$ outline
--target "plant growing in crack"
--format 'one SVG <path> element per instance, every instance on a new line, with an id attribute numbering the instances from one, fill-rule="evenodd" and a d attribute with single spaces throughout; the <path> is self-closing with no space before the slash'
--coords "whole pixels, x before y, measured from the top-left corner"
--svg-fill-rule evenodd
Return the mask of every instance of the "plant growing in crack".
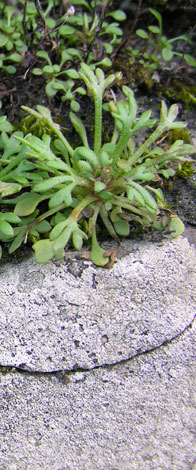
<path id="1" fill-rule="evenodd" d="M 25 111 L 35 117 L 40 124 L 51 129 L 53 135 L 44 134 L 41 139 L 30 133 L 24 137 L 15 132 L 10 139 L 4 133 L 4 139 L 8 154 L 4 154 L 0 176 L 0 186 L 3 192 L 0 203 L 15 205 L 13 214 L 21 220 L 12 220 L 17 225 L 7 237 L 6 241 L 11 242 L 9 252 L 11 253 L 30 236 L 34 241 L 33 247 L 37 263 L 44 263 L 54 258 L 59 259 L 63 257 L 65 248 L 71 239 L 76 250 L 81 250 L 84 241 L 90 239 L 92 244 L 90 258 L 96 265 L 105 266 L 110 260 L 97 240 L 97 227 L 101 220 L 111 237 L 119 244 L 119 236 L 128 236 L 131 222 L 136 221 L 144 226 L 149 225 L 160 230 L 166 229 L 175 237 L 185 230 L 182 221 L 177 217 L 172 215 L 166 207 L 161 189 L 148 184 L 161 179 L 160 174 L 167 178 L 176 172 L 167 166 L 168 162 L 187 160 L 187 156 L 195 153 L 194 147 L 179 140 L 166 149 L 157 143 L 168 130 L 186 127 L 186 123 L 175 121 L 178 111 L 177 105 L 172 105 L 168 111 L 166 105 L 162 102 L 159 122 L 144 143 L 135 147 L 133 136 L 144 127 L 151 128 L 155 125 L 156 119 L 150 119 L 151 111 L 146 111 L 137 118 L 137 105 L 132 90 L 126 86 L 121 87 L 125 98 L 109 102 L 105 107 L 114 119 L 114 126 L 110 141 L 103 143 L 102 115 L 104 94 L 106 89 L 111 86 L 115 79 L 115 75 L 104 76 L 103 70 L 97 68 L 94 73 L 88 65 L 83 63 L 79 72 L 89 94 L 93 97 L 95 113 L 93 148 L 90 147 L 86 129 L 81 119 L 71 111 L 70 118 L 72 124 L 81 139 L 82 145 L 74 148 L 63 134 L 58 125 L 54 122 L 48 109 L 38 105 L 36 111 L 24 106 Z M 14 198 L 6 198 L 7 194 L 15 193 L 27 187 L 28 191 Z M 18 152 L 10 150 L 16 138 L 19 146 Z M 160 210 L 165 210 L 163 219 Z M 5 241 L 5 231 L 3 240 L 0 233 L 1 240 Z"/>

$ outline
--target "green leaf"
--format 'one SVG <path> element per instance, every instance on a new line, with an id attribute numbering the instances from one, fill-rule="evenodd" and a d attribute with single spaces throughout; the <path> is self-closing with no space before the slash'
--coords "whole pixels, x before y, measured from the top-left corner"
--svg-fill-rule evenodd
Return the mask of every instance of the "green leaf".
<path id="1" fill-rule="evenodd" d="M 103 191 L 99 193 L 99 195 L 102 199 L 106 201 L 111 200 L 114 198 L 114 194 L 112 192 L 108 191 Z"/>
<path id="2" fill-rule="evenodd" d="M 19 247 L 23 242 L 26 236 L 27 228 L 27 226 L 26 225 L 21 227 L 19 232 L 11 244 L 8 251 L 9 253 L 10 254 L 17 250 Z"/>
<path id="3" fill-rule="evenodd" d="M 113 142 L 110 142 L 106 143 L 103 145 L 101 150 L 103 150 L 107 152 L 108 154 L 112 154 L 115 150 L 115 146 L 116 148 L 115 144 L 111 143 Z"/>
<path id="4" fill-rule="evenodd" d="M 105 183 L 104 183 L 100 181 L 96 181 L 94 185 L 94 191 L 98 193 L 106 188 L 106 187 Z"/>
<path id="5" fill-rule="evenodd" d="M 183 34 L 185 35 L 182 35 L 175 37 L 171 39 L 169 39 L 169 41 L 170 43 L 180 40 L 188 41 L 189 43 L 189 36 L 187 34 Z"/>
<path id="6" fill-rule="evenodd" d="M 17 53 L 14 53 L 6 57 L 7 60 L 10 60 L 14 62 L 19 63 L 22 61 L 22 55 Z"/>
<path id="7" fill-rule="evenodd" d="M 47 27 L 53 29 L 54 29 L 56 25 L 56 21 L 52 18 L 45 18 Z"/>
<path id="8" fill-rule="evenodd" d="M 65 73 L 69 78 L 76 79 L 80 78 L 79 74 L 75 69 L 71 69 L 70 67 L 70 69 L 65 71 Z"/>
<path id="9" fill-rule="evenodd" d="M 16 70 L 16 68 L 14 66 L 10 65 L 3 67 L 5 71 L 11 75 L 15 74 Z"/>
<path id="10" fill-rule="evenodd" d="M 82 52 L 79 50 L 75 48 L 68 48 L 67 50 L 68 54 L 72 55 L 70 56 L 75 56 L 79 58 L 81 61 L 82 59 Z"/>
<path id="11" fill-rule="evenodd" d="M 85 127 L 82 121 L 78 116 L 71 112 L 70 112 L 69 116 L 72 124 L 79 135 L 80 135 L 82 142 L 85 147 L 89 148 L 86 131 Z"/>
<path id="12" fill-rule="evenodd" d="M 114 227 L 117 234 L 121 236 L 127 236 L 129 235 L 130 227 L 128 222 L 123 220 L 118 220 L 120 221 L 114 222 Z"/>
<path id="13" fill-rule="evenodd" d="M 109 201 L 107 201 L 104 205 L 106 211 L 110 211 L 112 208 L 112 203 Z"/>
<path id="14" fill-rule="evenodd" d="M 90 258 L 93 262 L 95 264 L 99 266 L 102 266 L 106 265 L 109 259 L 109 258 L 104 256 L 105 252 L 98 244 L 97 242 L 96 235 L 95 231 L 93 231 L 92 236 L 92 247 L 91 251 Z"/>
<path id="15" fill-rule="evenodd" d="M 164 203 L 164 196 L 162 190 L 159 188 L 153 188 L 149 186 L 145 186 L 148 187 L 146 188 L 153 192 L 156 196 L 158 204 L 159 202 Z"/>
<path id="16" fill-rule="evenodd" d="M 122 21 L 126 20 L 126 13 L 125 15 L 124 11 L 120 10 L 115 10 L 115 11 L 110 13 L 107 15 L 105 16 L 110 16 L 117 21 Z"/>
<path id="17" fill-rule="evenodd" d="M 44 106 L 40 105 L 37 105 L 37 110 L 39 114 L 40 112 L 40 115 L 48 119 L 48 120 L 52 120 L 51 114 L 48 108 Z M 33 115 L 33 110 L 30 109 L 32 108 L 23 107 L 23 109 L 30 113 L 31 113 L 31 110 Z"/>
<path id="18" fill-rule="evenodd" d="M 14 234 L 14 232 L 12 226 L 6 221 L 2 219 L 0 219 L 0 232 L 8 238 L 12 238 Z"/>
<path id="19" fill-rule="evenodd" d="M 112 61 L 107 57 L 104 58 L 100 61 L 96 63 L 96 65 L 100 65 L 104 67 L 111 67 L 112 65 Z"/>
<path id="20" fill-rule="evenodd" d="M 143 39 L 148 39 L 149 37 L 148 33 L 142 29 L 137 29 L 136 32 L 137 36 L 138 36 Z"/>
<path id="21" fill-rule="evenodd" d="M 44 192 L 49 190 L 57 186 L 62 183 L 67 182 L 69 179 L 70 181 L 70 176 L 64 175 L 60 176 L 53 177 L 36 184 L 35 185 L 33 189 L 38 192 Z"/>
<path id="22" fill-rule="evenodd" d="M 160 34 L 160 32 L 161 32 L 159 27 L 155 26 L 148 26 L 148 30 L 154 34 Z"/>
<path id="23" fill-rule="evenodd" d="M 162 18 L 160 13 L 154 9 L 153 8 L 149 8 L 149 12 L 154 15 L 157 20 L 159 24 L 160 29 L 162 32 Z"/>
<path id="24" fill-rule="evenodd" d="M 48 162 L 48 167 L 53 168 L 71 173 L 71 168 L 59 158 L 54 159 L 56 160 L 52 160 Z M 57 141 L 56 139 L 57 147 L 58 149 L 58 144 L 60 144 L 61 145 L 60 149 L 62 152 L 62 148 L 63 144 L 61 141 Z M 63 148 L 64 151 L 67 149 Z"/>
<path id="25" fill-rule="evenodd" d="M 33 213 L 39 203 L 45 199 L 45 196 L 41 195 L 43 196 L 33 193 L 27 193 L 23 195 L 20 200 L 16 205 L 14 211 L 14 212 L 16 215 L 24 217 L 29 215 Z"/>
<path id="26" fill-rule="evenodd" d="M 138 205 L 142 207 L 145 207 L 145 201 L 143 197 L 138 190 L 132 187 L 128 187 L 127 190 L 127 195 L 129 200 L 133 203 L 138 202 Z"/>
<path id="27" fill-rule="evenodd" d="M 85 159 L 86 160 L 90 163 L 93 168 L 97 168 L 98 164 L 98 160 L 96 155 L 94 151 L 90 149 L 85 147 L 86 146 L 80 146 L 82 147 L 77 147 L 74 153 L 74 160 L 75 162 L 79 162 L 81 159 Z"/>
<path id="28" fill-rule="evenodd" d="M 68 215 L 69 217 L 70 213 L 66 216 L 65 214 L 65 210 L 64 213 L 60 212 L 55 213 L 55 215 L 51 217 L 50 221 L 52 226 L 54 227 L 55 226 L 59 223 L 65 221 Z"/>
<path id="29" fill-rule="evenodd" d="M 80 110 L 80 106 L 78 102 L 74 100 L 71 100 L 71 103 L 70 107 L 71 105 L 71 110 L 74 112 L 78 112 Z"/>
<path id="30" fill-rule="evenodd" d="M 13 223 L 20 223 L 21 221 L 21 220 L 15 213 L 7 212 L 2 212 L 4 213 L 0 213 L 0 220 L 2 220 L 2 219 L 8 222 Z"/>
<path id="31" fill-rule="evenodd" d="M 49 222 L 46 220 L 44 220 L 34 225 L 34 228 L 40 233 L 46 233 L 50 231 L 51 230 L 51 226 Z"/>
<path id="32" fill-rule="evenodd" d="M 58 251 L 64 249 L 64 248 L 67 244 L 73 232 L 73 229 L 71 225 L 66 227 L 65 228 L 59 236 L 53 240 L 53 245 L 54 253 L 58 253 Z"/>
<path id="33" fill-rule="evenodd" d="M 2 48 L 6 44 L 8 40 L 8 36 L 4 35 L 5 34 L 0 34 L 0 48 Z"/>
<path id="34" fill-rule="evenodd" d="M 117 36 L 121 36 L 122 34 L 122 30 L 119 26 L 118 28 L 118 23 L 114 22 L 105 27 L 103 32 L 99 34 L 101 35 L 100 36 L 104 34 L 104 33 L 109 34 L 115 35 Z"/>
<path id="35" fill-rule="evenodd" d="M 83 238 L 80 233 L 76 232 L 74 232 L 72 236 L 72 240 L 74 248 L 79 251 L 80 250 L 81 250 L 83 243 Z"/>
<path id="36" fill-rule="evenodd" d="M 8 120 L 7 122 L 7 117 L 4 115 L 0 117 L 0 132 L 12 132 L 13 128 L 13 127 L 9 122 Z"/>
<path id="37" fill-rule="evenodd" d="M 53 244 L 49 239 L 45 239 L 47 240 L 40 240 L 35 243 L 34 243 L 32 247 L 35 252 L 35 258 L 38 264 L 46 263 L 52 259 L 54 257 Z"/>
<path id="38" fill-rule="evenodd" d="M 28 134 L 24 139 L 17 136 L 16 135 L 16 139 L 23 143 L 27 146 L 26 153 L 26 154 L 35 158 L 39 158 L 41 160 L 51 160 L 55 159 L 55 155 L 54 154 L 50 148 L 51 137 L 47 134 L 44 134 L 41 139 L 31 134 Z M 39 113 L 36 112 L 31 114 L 35 115 L 35 116 L 40 118 Z M 30 149 L 32 149 L 37 153 L 30 152 L 30 151 L 28 147 L 30 147 Z M 48 121 L 50 119 L 46 116 L 48 115 L 44 116 Z M 27 110 L 29 108 L 23 107 L 23 109 Z M 55 127 L 53 123 L 53 131 Z"/>
<path id="39" fill-rule="evenodd" d="M 19 192 L 22 188 L 22 186 L 16 183 L 7 183 L 0 181 L 0 192 L 3 198 L 4 197 L 5 197 L 13 194 Z"/>
<path id="40" fill-rule="evenodd" d="M 3 159 L 7 159 L 12 155 L 16 153 L 19 153 L 21 146 L 21 142 L 17 141 L 16 139 L 17 135 L 19 137 L 23 137 L 23 133 L 19 131 L 18 132 L 14 132 L 9 138 L 8 135 L 4 132 L 2 132 L 1 139 L 3 146 L 4 150 L 3 154 L 1 158 Z M 19 163 L 18 167 L 19 169 L 19 165 L 20 165 Z"/>
<path id="41" fill-rule="evenodd" d="M 134 128 L 134 132 L 135 132 L 143 128 L 144 127 L 151 127 L 155 124 L 157 120 L 155 119 L 150 119 L 151 114 L 151 110 L 148 110 L 143 113 L 142 114 L 139 119 L 136 123 Z"/>
<path id="42" fill-rule="evenodd" d="M 157 205 L 155 200 L 151 195 L 144 187 L 137 183 L 133 181 L 132 181 L 130 185 L 131 186 L 137 190 L 143 198 L 146 206 L 150 206 L 149 207 L 154 210 L 152 211 L 157 211 Z"/>
<path id="43" fill-rule="evenodd" d="M 54 97 L 56 95 L 57 91 L 57 89 L 55 89 L 53 85 L 54 85 L 55 82 L 54 81 L 50 81 L 46 86 L 45 89 L 47 96 L 52 97 Z"/>
<path id="44" fill-rule="evenodd" d="M 83 160 L 81 160 L 77 162 L 77 169 L 82 172 L 81 173 L 83 177 L 87 177 L 89 180 L 89 175 L 94 176 L 92 174 L 92 169 L 91 165 L 87 162 Z M 87 174 L 88 174 L 88 176 L 85 176 L 84 173 Z"/>
<path id="45" fill-rule="evenodd" d="M 65 220 L 62 220 L 58 223 L 55 225 L 50 234 L 50 240 L 53 240 L 57 238 L 63 231 L 66 228 L 67 224 L 67 219 L 63 219 Z"/>
<path id="46" fill-rule="evenodd" d="M 75 30 L 76 29 L 68 25 L 62 25 L 59 29 L 58 31 L 59 35 L 64 36 L 64 37 L 69 36 L 73 34 L 74 34 Z"/>
<path id="47" fill-rule="evenodd" d="M 159 231 L 161 231 L 165 228 L 164 227 L 161 220 L 155 220 L 151 226 L 155 229 Z M 148 224 L 149 223 L 145 224 L 148 225 Z"/>
<path id="48" fill-rule="evenodd" d="M 184 57 L 185 61 L 191 66 L 196 67 L 196 59 L 192 56 L 188 54 L 185 54 Z"/>
<path id="49" fill-rule="evenodd" d="M 167 62 L 171 60 L 173 56 L 173 52 L 170 48 L 166 47 L 162 50 L 162 54 L 163 60 Z"/>
<path id="50" fill-rule="evenodd" d="M 36 56 L 44 59 L 51 65 L 51 62 L 49 56 L 47 52 L 43 50 L 39 50 L 36 54 Z"/>
<path id="51" fill-rule="evenodd" d="M 43 73 L 42 69 L 38 68 L 33 68 L 32 70 L 32 74 L 39 76 L 39 75 L 43 75 Z"/>
<path id="52" fill-rule="evenodd" d="M 89 4 L 90 3 L 85 0 L 73 0 L 72 3 L 72 4 L 77 6 L 78 5 L 82 5 L 89 9 L 89 10 L 91 9 Z"/>
<path id="53" fill-rule="evenodd" d="M 60 71 L 60 66 L 56 64 L 52 65 L 47 65 L 42 68 L 44 69 L 42 69 L 44 73 L 54 76 L 54 75 L 59 73 Z"/>
<path id="54" fill-rule="evenodd" d="M 174 176 L 176 172 L 175 171 L 174 169 L 170 168 L 166 169 L 164 169 L 158 170 L 158 173 L 163 175 L 165 179 L 166 178 L 167 179 Z"/>
<path id="55" fill-rule="evenodd" d="M 170 235 L 173 238 L 175 238 L 179 236 L 184 232 L 185 228 L 184 224 L 183 223 L 179 217 L 175 216 L 172 215 L 170 221 L 169 227 Z"/>
<path id="56" fill-rule="evenodd" d="M 82 87 L 77 87 L 74 91 L 74 93 L 77 93 L 82 95 L 86 95 L 86 90 Z"/>
<path id="57" fill-rule="evenodd" d="M 105 52 L 107 55 L 111 55 L 113 51 L 113 47 L 112 44 L 105 42 L 103 42 L 103 47 L 104 45 Z"/>
<path id="58" fill-rule="evenodd" d="M 72 199 L 71 192 L 75 183 L 73 183 L 61 189 L 55 193 L 52 197 L 49 202 L 49 208 L 53 208 L 58 206 L 59 205 L 64 202 L 67 206 L 71 206 L 73 200 Z"/>
<path id="59" fill-rule="evenodd" d="M 145 168 L 145 164 L 143 165 L 139 165 L 133 169 L 130 173 L 131 179 L 134 181 L 140 180 L 143 181 L 148 182 L 146 181 L 151 181 L 155 178 L 155 174 L 151 171 Z"/>

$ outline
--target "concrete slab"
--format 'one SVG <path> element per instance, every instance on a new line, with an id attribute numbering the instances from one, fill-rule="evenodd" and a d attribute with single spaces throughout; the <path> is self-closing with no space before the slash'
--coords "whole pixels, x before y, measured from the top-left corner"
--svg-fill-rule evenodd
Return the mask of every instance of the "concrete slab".
<path id="1" fill-rule="evenodd" d="M 195 247 L 182 237 L 177 240 L 157 243 L 124 241 L 118 261 L 111 270 L 98 269 L 86 260 L 74 258 L 75 253 L 68 253 L 64 262 L 52 262 L 45 266 L 38 266 L 32 258 L 18 264 L 10 263 L 0 266 L 0 365 L 9 367 L 0 370 L 0 470 L 196 470 L 196 365 L 195 360 L 196 346 Z"/>
<path id="2" fill-rule="evenodd" d="M 123 364 L 110 367 L 104 366 L 88 372 L 74 372 L 64 375 L 60 374 L 42 375 L 16 372 L 1 375 L 0 390 L 0 470 L 196 470 L 196 399 L 195 356 L 196 350 L 195 325 L 180 337 L 169 344 L 153 352 L 141 355 Z"/>
<path id="3" fill-rule="evenodd" d="M 123 243 L 121 257 L 111 270 L 94 267 L 89 261 L 69 259 L 59 262 L 53 262 L 40 266 L 31 258 L 18 265 L 10 263 L 0 266 L 0 364 L 21 367 L 26 369 L 42 371 L 69 370 L 81 368 L 88 369 L 105 364 L 110 364 L 133 357 L 137 353 L 155 348 L 182 332 L 193 320 L 196 310 L 195 287 L 196 283 L 195 250 L 184 237 L 174 241 L 167 241 L 163 243 L 146 243 L 127 241 Z"/>

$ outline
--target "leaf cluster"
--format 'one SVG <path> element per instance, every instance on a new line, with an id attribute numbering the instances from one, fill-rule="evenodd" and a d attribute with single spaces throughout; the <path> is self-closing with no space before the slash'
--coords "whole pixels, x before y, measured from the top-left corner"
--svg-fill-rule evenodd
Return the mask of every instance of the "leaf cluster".
<path id="1" fill-rule="evenodd" d="M 104 225 L 110 235 L 119 243 L 119 236 L 128 236 L 132 222 L 136 222 L 144 226 L 151 226 L 159 230 L 165 230 L 173 236 L 181 234 L 184 228 L 182 221 L 177 217 L 172 215 L 165 204 L 163 193 L 159 184 L 164 176 L 168 178 L 176 173 L 170 162 L 190 160 L 186 157 L 196 152 L 193 146 L 177 140 L 170 146 L 162 146 L 158 142 L 169 130 L 183 128 L 187 125 L 176 120 L 178 109 L 177 105 L 172 105 L 168 110 L 166 104 L 162 102 L 159 122 L 152 118 L 150 109 L 138 116 L 137 104 L 132 90 L 126 86 L 122 87 L 123 97 L 117 101 L 115 94 L 109 103 L 104 104 L 105 89 L 110 88 L 115 79 L 115 75 L 105 76 L 103 70 L 97 67 L 94 72 L 87 64 L 82 63 L 79 71 L 79 75 L 84 87 L 95 103 L 93 146 L 89 145 L 90 137 L 82 121 L 74 112 L 70 112 L 70 121 L 81 141 L 81 146 L 74 147 L 54 121 L 48 108 L 39 105 L 36 110 L 25 107 L 22 108 L 35 119 L 43 133 L 39 138 L 31 133 L 24 136 L 21 131 L 14 132 L 4 116 L 0 122 L 0 148 L 2 153 L 0 161 L 0 204 L 5 206 L 6 210 L 0 214 L 0 242 L 9 244 L 9 253 L 13 252 L 24 242 L 28 240 L 32 243 L 37 263 L 44 263 L 53 258 L 61 259 L 69 242 L 79 251 L 88 239 L 91 244 L 91 260 L 101 267 L 108 263 L 108 257 L 97 241 L 97 228 Z M 102 113 L 104 108 L 113 119 L 113 131 L 108 139 L 104 142 Z M 148 129 L 150 133 L 143 143 L 136 145 L 135 135 L 143 129 Z M 46 133 L 44 129 L 50 129 L 50 133 Z M 10 205 L 12 210 L 7 210 Z"/>
<path id="2" fill-rule="evenodd" d="M 131 54 L 131 61 L 133 64 L 136 60 L 144 67 L 150 67 L 155 70 L 158 68 L 160 68 L 162 63 L 164 64 L 169 62 L 176 56 L 177 56 L 184 60 L 188 65 L 192 67 L 196 67 L 196 62 L 195 58 L 191 55 L 186 53 L 180 52 L 177 45 L 183 42 L 187 44 L 192 44 L 191 40 L 187 34 L 185 34 L 169 39 L 163 34 L 163 26 L 162 17 L 160 13 L 156 10 L 152 8 L 149 8 L 149 12 L 157 19 L 158 25 L 148 25 L 147 30 L 141 29 L 136 29 L 136 35 L 144 42 L 144 47 L 142 46 L 135 48 L 131 47 L 127 47 L 127 49 Z"/>
<path id="3" fill-rule="evenodd" d="M 77 95 L 85 94 L 84 88 L 74 84 L 78 77 L 78 70 L 80 63 L 84 61 L 94 69 L 97 65 L 109 68 L 112 64 L 110 57 L 114 47 L 118 44 L 122 35 L 120 23 L 126 19 L 125 13 L 121 10 L 108 11 L 105 0 L 96 6 L 94 1 L 88 2 L 81 0 L 73 0 L 72 5 L 68 10 L 64 8 L 63 15 L 61 1 L 48 0 L 45 8 L 38 2 L 34 1 L 20 0 L 18 8 L 9 5 L 5 7 L 4 2 L 0 0 L 0 68 L 9 74 L 15 74 L 19 65 L 25 69 L 24 76 L 30 71 L 37 76 L 43 75 L 46 81 L 45 92 L 48 97 L 52 98 L 59 92 L 62 101 L 70 101 L 71 109 L 76 113 L 79 109 Z M 56 10 L 61 16 L 56 15 L 54 11 L 54 3 Z"/>

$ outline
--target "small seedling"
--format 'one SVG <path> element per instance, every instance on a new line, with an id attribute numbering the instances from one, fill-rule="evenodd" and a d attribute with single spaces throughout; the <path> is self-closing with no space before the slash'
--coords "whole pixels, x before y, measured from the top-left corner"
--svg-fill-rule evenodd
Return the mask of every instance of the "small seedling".
<path id="1" fill-rule="evenodd" d="M 127 49 L 132 55 L 131 62 L 133 63 L 138 60 L 141 65 L 151 67 L 154 69 L 161 67 L 161 63 L 170 62 L 174 56 L 178 56 L 184 59 L 191 67 L 196 67 L 196 61 L 193 56 L 185 53 L 179 52 L 177 47 L 174 48 L 175 44 L 178 44 L 181 40 L 188 44 L 190 41 L 189 36 L 185 34 L 169 39 L 163 34 L 163 30 L 162 17 L 160 13 L 152 8 L 149 8 L 149 12 L 155 17 L 158 23 L 158 26 L 154 25 L 149 25 L 147 31 L 143 29 L 137 29 L 136 32 L 137 36 L 143 40 L 145 45 L 143 52 L 141 47 L 138 46 L 137 48 L 129 47 Z"/>

